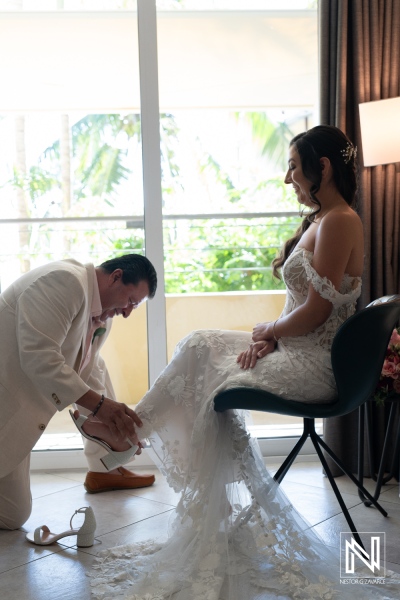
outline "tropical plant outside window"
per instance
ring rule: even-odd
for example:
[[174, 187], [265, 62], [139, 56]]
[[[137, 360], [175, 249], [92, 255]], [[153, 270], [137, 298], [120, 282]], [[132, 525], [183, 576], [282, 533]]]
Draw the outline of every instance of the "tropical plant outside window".
[[[283, 284], [272, 277], [270, 266], [277, 250], [298, 224], [297, 205], [283, 182], [288, 142], [293, 135], [313, 123], [312, 107], [296, 109], [292, 106], [255, 111], [208, 110], [172, 111], [160, 115], [166, 293], [206, 292], [283, 289]], [[86, 260], [102, 260], [121, 251], [143, 251], [144, 242], [141, 171], [141, 129], [139, 113], [116, 113], [110, 114], [2, 114], [0, 124], [2, 152], [0, 170], [0, 195], [4, 218], [21, 220], [18, 226], [8, 226], [1, 237], [2, 287], [22, 272], [46, 261], [77, 253]], [[135, 0], [44, 0], [38, 3], [27, 0], [2, 1], [0, 7], [4, 10], [132, 10], [137, 6]], [[180, 0], [161, 0], [156, 4], [159, 10], [210, 9], [310, 8], [315, 2], [239, 2]], [[124, 215], [134, 215], [135, 219], [110, 221]], [[102, 217], [98, 222], [87, 220]]]
[[[2, 237], [3, 285], [9, 264], [9, 277], [15, 276], [13, 257], [19, 257], [20, 273], [46, 261], [73, 255], [99, 259], [124, 251], [143, 251], [144, 245], [141, 200], [140, 118], [138, 114], [92, 114], [81, 116], [70, 115], [48, 116], [4, 116], [0, 123], [1, 138], [5, 141], [14, 124], [17, 134], [14, 141], [9, 137], [8, 148], [15, 146], [15, 155], [8, 151], [1, 164], [1, 190], [3, 217], [31, 220], [6, 229]], [[264, 113], [225, 114], [226, 126], [244, 132], [251, 149], [242, 159], [238, 140], [232, 152], [237, 154], [236, 164], [207, 146], [207, 139], [185, 128], [185, 116], [167, 114], [161, 115], [163, 182], [164, 225], [166, 272], [166, 293], [274, 289], [283, 286], [271, 277], [270, 264], [282, 242], [298, 224], [298, 217], [285, 215], [296, 210], [288, 188], [283, 184], [284, 154], [289, 139], [304, 122], [302, 115], [292, 130], [286, 122], [275, 123]], [[78, 222], [80, 218], [110, 217], [131, 214], [138, 215], [137, 222], [130, 220], [108, 228], [103, 221], [89, 231], [87, 221]], [[283, 216], [262, 216], [249, 220], [245, 216], [227, 221], [223, 213], [268, 213], [283, 212]], [[210, 134], [210, 124], [221, 115], [203, 114], [195, 120], [201, 131]], [[197, 215], [219, 213], [220, 217], [191, 220], [190, 216], [197, 208]], [[185, 152], [190, 154], [197, 168], [196, 172], [186, 163]], [[260, 124], [272, 132], [268, 138], [261, 130]], [[257, 144], [261, 138], [265, 147], [258, 150]], [[58, 222], [59, 217], [72, 220]]]

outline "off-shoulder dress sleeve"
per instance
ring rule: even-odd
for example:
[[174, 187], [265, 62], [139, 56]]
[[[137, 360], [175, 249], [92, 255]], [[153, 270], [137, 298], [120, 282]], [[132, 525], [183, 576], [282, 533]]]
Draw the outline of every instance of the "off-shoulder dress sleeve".
[[[307, 279], [312, 285], [315, 290], [321, 297], [330, 301], [334, 307], [339, 307], [345, 304], [350, 304], [355, 302], [360, 295], [361, 291], [361, 277], [352, 277], [346, 273], [342, 282], [341, 291], [338, 291], [330, 280], [326, 277], [321, 277], [317, 272], [312, 265], [312, 261], [313, 253], [304, 250], [303, 254], [304, 260], [304, 266]], [[344, 287], [346, 291], [342, 291]]]

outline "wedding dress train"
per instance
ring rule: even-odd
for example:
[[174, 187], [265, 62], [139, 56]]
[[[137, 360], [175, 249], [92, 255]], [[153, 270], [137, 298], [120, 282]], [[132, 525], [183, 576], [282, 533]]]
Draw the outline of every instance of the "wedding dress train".
[[99, 600], [260, 600], [371, 598], [398, 598], [399, 581], [382, 585], [340, 585], [339, 551], [326, 546], [294, 508], [266, 469], [256, 440], [250, 437], [246, 427], [244, 411], [214, 412], [213, 398], [222, 389], [247, 385], [271, 391], [284, 397], [310, 402], [330, 401], [335, 395], [335, 388], [330, 361], [330, 347], [337, 328], [353, 312], [361, 287], [360, 279], [345, 275], [339, 293], [326, 278], [321, 278], [312, 267], [312, 253], [298, 247], [287, 260], [283, 272], [288, 294], [283, 314], [289, 313], [305, 301], [310, 282], [321, 296], [330, 300], [333, 306], [332, 314], [322, 327], [305, 336], [281, 339], [276, 350], [259, 361], [254, 369], [241, 370], [236, 362], [238, 354], [247, 348], [252, 336], [248, 332], [219, 331], [196, 331], [180, 342], [170, 363], [135, 409], [144, 423], [139, 435], [150, 439], [160, 469], [173, 489], [182, 494], [170, 527], [168, 539], [164, 543], [154, 540], [117, 547], [101, 553], [91, 574], [92, 594]]

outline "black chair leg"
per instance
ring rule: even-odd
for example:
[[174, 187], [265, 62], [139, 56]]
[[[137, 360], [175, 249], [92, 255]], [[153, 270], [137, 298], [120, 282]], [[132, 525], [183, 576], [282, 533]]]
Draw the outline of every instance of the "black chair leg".
[[317, 439], [317, 443], [324, 449], [334, 462], [338, 465], [342, 472], [350, 478], [357, 487], [380, 512], [383, 516], [387, 517], [388, 514], [375, 499], [366, 489], [360, 482], [344, 465], [340, 460], [333, 452], [318, 435], [314, 431], [315, 435], [310, 434], [312, 440]]
[[287, 472], [296, 458], [307, 439], [310, 434], [310, 427], [308, 422], [313, 419], [303, 419], [304, 423], [304, 430], [302, 435], [273, 477], [276, 482], [281, 483]]
[[392, 435], [395, 422], [396, 413], [398, 408], [398, 402], [392, 402], [389, 415], [381, 461], [380, 467], [377, 479], [377, 488], [374, 497], [375, 497], [378, 490], [378, 497], [379, 495], [381, 486], [389, 482], [395, 474], [394, 466], [398, 455], [399, 443], [399, 430], [397, 431], [395, 447], [393, 453], [391, 464], [388, 474], [384, 477], [385, 469], [385, 465], [389, 449], [391, 435]]
[[[382, 486], [392, 479], [394, 475], [394, 466], [397, 455], [398, 456], [400, 441], [399, 430], [397, 433], [396, 441], [390, 468], [388, 475], [385, 476], [386, 461], [388, 457], [389, 445], [395, 421], [397, 406], [396, 402], [392, 402], [390, 409], [389, 415], [381, 458], [377, 477], [375, 478], [376, 484], [375, 492], [373, 497], [376, 501], [379, 498]], [[371, 502], [367, 501], [365, 498], [361, 498], [366, 506], [371, 506]], [[374, 468], [373, 461], [370, 461], [372, 471]]]
[[356, 541], [361, 547], [365, 549], [361, 539], [352, 520], [333, 477], [326, 461], [319, 447], [319, 437], [315, 430], [315, 424], [314, 419], [308, 419], [304, 418], [304, 430], [302, 435], [290, 453], [274, 476], [274, 479], [280, 484], [308, 437], [310, 436], [325, 471], [344, 515]]
[[315, 431], [315, 420], [311, 418], [304, 418], [304, 430], [302, 435], [274, 476], [274, 480], [280, 484], [292, 464], [299, 453], [309, 435], [312, 442], [340, 506], [344, 516], [347, 522], [355, 540], [365, 550], [364, 546], [338, 488], [321, 449], [322, 448], [338, 466], [344, 474], [348, 476], [358, 488], [360, 496], [364, 494], [373, 505], [380, 511], [383, 516], [387, 517], [388, 514], [364, 487], [360, 482], [345, 466]]
[[[365, 403], [359, 407], [358, 412], [358, 425], [359, 429], [358, 434], [358, 465], [357, 476], [359, 481], [361, 485], [363, 485], [364, 477], [364, 438], [365, 414]], [[372, 470], [373, 459], [371, 453], [371, 447], [370, 440], [371, 432], [368, 424], [368, 433], [367, 431], [369, 456], [371, 469]], [[359, 497], [365, 504], [367, 501], [365, 497], [358, 487], [358, 493]]]
[[[376, 482], [376, 476], [374, 470], [374, 447], [372, 442], [373, 436], [373, 423], [372, 406], [372, 402], [367, 402], [359, 408], [362, 408], [365, 415], [366, 437], [367, 443], [368, 457], [370, 468], [370, 477]], [[364, 440], [364, 431], [363, 436], [362, 440]]]
[[315, 436], [311, 435], [311, 438], [322, 465], [341, 508], [344, 516], [349, 526], [350, 530], [354, 538], [359, 545], [365, 550], [364, 546], [353, 521], [346, 506], [336, 483], [330, 470], [327, 462], [323, 454], [319, 445], [319, 440]]

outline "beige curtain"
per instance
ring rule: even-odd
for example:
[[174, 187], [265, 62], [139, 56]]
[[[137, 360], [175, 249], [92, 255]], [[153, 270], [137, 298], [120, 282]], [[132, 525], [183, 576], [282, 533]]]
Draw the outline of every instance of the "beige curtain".
[[[358, 306], [364, 307], [371, 301], [383, 295], [400, 293], [399, 280], [400, 179], [400, 164], [363, 168], [359, 113], [359, 103], [400, 96], [400, 0], [319, 0], [320, 110], [320, 123], [335, 125], [345, 131], [359, 149], [360, 167], [359, 194], [359, 211], [364, 224], [365, 238], [365, 266], [362, 295]], [[357, 413], [326, 421], [324, 434], [327, 442], [347, 464], [352, 470], [356, 470], [356, 451]], [[373, 441], [376, 457], [380, 454], [387, 415], [385, 411], [374, 408], [374, 424], [379, 423]], [[337, 466], [332, 465], [333, 471], [338, 474]]]

